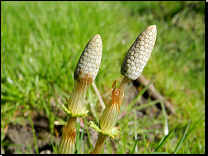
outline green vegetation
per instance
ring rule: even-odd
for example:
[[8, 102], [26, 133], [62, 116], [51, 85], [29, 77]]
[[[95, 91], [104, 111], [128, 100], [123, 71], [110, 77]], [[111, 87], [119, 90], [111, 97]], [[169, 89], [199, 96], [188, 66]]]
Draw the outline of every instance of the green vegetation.
[[[15, 124], [20, 123], [26, 118], [30, 123], [30, 114], [35, 111], [44, 111], [47, 115], [49, 119], [50, 132], [54, 134], [54, 121], [65, 121], [56, 116], [52, 110], [50, 100], [54, 97], [57, 105], [61, 105], [58, 99], [65, 103], [67, 98], [73, 87], [73, 71], [84, 48], [87, 41], [96, 34], [100, 34], [103, 42], [103, 54], [100, 69], [95, 82], [105, 102], [109, 102], [112, 83], [116, 80], [120, 83], [122, 77], [120, 73], [120, 67], [124, 57], [129, 48], [141, 31], [145, 29], [148, 25], [156, 24], [157, 28], [157, 36], [156, 43], [149, 61], [143, 72], [146, 77], [150, 79], [155, 76], [154, 83], [158, 91], [172, 101], [177, 114], [168, 116], [168, 123], [170, 132], [168, 136], [164, 137], [164, 134], [154, 129], [148, 128], [153, 124], [164, 124], [164, 115], [149, 119], [148, 116], [138, 120], [136, 117], [136, 112], [139, 108], [132, 107], [130, 115], [118, 120], [120, 135], [115, 139], [118, 148], [117, 153], [150, 153], [156, 149], [160, 153], [205, 153], [205, 120], [204, 116], [205, 110], [205, 2], [175, 2], [171, 1], [159, 2], [129, 2], [125, 1], [117, 2], [94, 2], [1, 2], [1, 138], [3, 138], [5, 126], [11, 123]], [[98, 99], [91, 86], [87, 93], [86, 105], [97, 122], [100, 117]], [[78, 153], [90, 153], [92, 149], [92, 145], [84, 147], [83, 152], [79, 149]], [[106, 141], [108, 153], [114, 153], [109, 139]], [[149, 133], [154, 133], [154, 137], [148, 141]], [[84, 120], [86, 129], [89, 127], [88, 121]], [[142, 139], [137, 140], [136, 135], [142, 135]], [[78, 138], [79, 141], [76, 146], [83, 146]], [[79, 137], [82, 141], [83, 134]], [[159, 137], [161, 142], [155, 138]], [[121, 108], [123, 112], [126, 108]], [[56, 145], [52, 146], [55, 150]], [[3, 139], [0, 140], [4, 144]]]

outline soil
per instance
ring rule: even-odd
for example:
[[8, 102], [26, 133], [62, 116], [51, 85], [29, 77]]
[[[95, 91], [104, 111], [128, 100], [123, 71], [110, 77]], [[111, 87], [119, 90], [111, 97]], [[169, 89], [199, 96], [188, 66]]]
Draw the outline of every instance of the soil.
[[[36, 154], [35, 142], [31, 125], [30, 121], [25, 120], [20, 124], [10, 124], [5, 127], [5, 134], [3, 137], [3, 141], [7, 143], [7, 146], [1, 146], [1, 154], [18, 154], [19, 152], [24, 153]], [[49, 124], [49, 120], [45, 112], [33, 112], [32, 116], [31, 116], [33, 123], [35, 131], [36, 139], [38, 147], [39, 154], [54, 154], [52, 144], [59, 144], [61, 137], [63, 125], [55, 124], [53, 136], [50, 131]], [[139, 80], [131, 81], [129, 85], [130, 85], [130, 89], [126, 92], [123, 104], [129, 104], [147, 84], [140, 81], [146, 80], [143, 76], [143, 80]], [[151, 118], [159, 116], [162, 112], [159, 103], [150, 107], [144, 108], [137, 112], [138, 118], [142, 118], [146, 116], [151, 119]], [[137, 102], [134, 106], [142, 105], [148, 102], [148, 99], [156, 100], [154, 94], [158, 94], [162, 97], [155, 89], [154, 92], [156, 93], [147, 90], [143, 95]], [[56, 115], [66, 121], [66, 115], [61, 109], [54, 99], [53, 97], [50, 102], [51, 102], [52, 110]], [[94, 147], [97, 139], [98, 134], [93, 128], [89, 127], [90, 138], [93, 147]], [[155, 124], [157, 125], [152, 125], [149, 128], [158, 130], [163, 131], [163, 128], [161, 124]], [[108, 139], [113, 147], [113, 152], [116, 153], [117, 149], [117, 145], [114, 140]], [[170, 101], [166, 101], [169, 102], [169, 106], [166, 105], [166, 108], [169, 114], [174, 113], [174, 109], [172, 105], [170, 107]], [[150, 134], [146, 140], [151, 140], [154, 138], [154, 134]], [[87, 134], [85, 131], [83, 141], [88, 142]], [[126, 112], [121, 112], [119, 118], [122, 118], [126, 116]], [[83, 127], [83, 122], [80, 118], [80, 126]], [[88, 116], [87, 119], [92, 120], [93, 116]], [[104, 147], [104, 153], [107, 153], [106, 148], [106, 144]], [[138, 139], [142, 139], [142, 136], [138, 135]], [[80, 134], [82, 130], [81, 128]], [[147, 81], [144, 82], [147, 83]]]

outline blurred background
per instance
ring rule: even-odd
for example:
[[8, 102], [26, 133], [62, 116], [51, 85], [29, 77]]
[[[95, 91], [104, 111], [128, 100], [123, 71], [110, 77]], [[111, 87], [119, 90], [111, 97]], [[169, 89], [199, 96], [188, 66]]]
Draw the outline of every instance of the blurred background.
[[[181, 146], [177, 153], [205, 153], [205, 120], [204, 116], [205, 110], [205, 1], [193, 2], [185, 1], [181, 2], [167, 1], [144, 2], [115, 1], [97, 2], [92, 2], [1, 2], [1, 153], [55, 153], [61, 137], [63, 124], [65, 124], [66, 116], [61, 107], [67, 100], [73, 87], [73, 71], [83, 50], [90, 38], [97, 34], [101, 36], [103, 44], [103, 51], [101, 65], [95, 82], [105, 103], [110, 100], [112, 83], [117, 79], [117, 87], [122, 79], [120, 68], [125, 55], [128, 50], [139, 34], [150, 25], [157, 24], [157, 39], [151, 57], [142, 73], [147, 80], [152, 80], [158, 92], [170, 101], [175, 110], [175, 114], [167, 113], [169, 131], [176, 129], [159, 151], [162, 152], [173, 153], [184, 133], [189, 120], [191, 132]], [[128, 104], [128, 100], [125, 100], [117, 123], [120, 133], [115, 140], [107, 139], [104, 153], [130, 153], [135, 145], [135, 140], [137, 140], [135, 153], [148, 153], [155, 150], [160, 140], [164, 135], [164, 115], [159, 107], [148, 107], [145, 113], [132, 107], [127, 117], [125, 113], [125, 108]], [[90, 112], [86, 119], [80, 119], [78, 123], [80, 127], [78, 137], [83, 133], [83, 138], [77, 141], [76, 147], [81, 147], [76, 153], [90, 153], [94, 147], [92, 134], [89, 125], [89, 120], [99, 120], [102, 112], [101, 106], [92, 86], [89, 87], [85, 103]], [[151, 98], [147, 98], [146, 103], [152, 102]], [[126, 99], [131, 95], [126, 93]]]

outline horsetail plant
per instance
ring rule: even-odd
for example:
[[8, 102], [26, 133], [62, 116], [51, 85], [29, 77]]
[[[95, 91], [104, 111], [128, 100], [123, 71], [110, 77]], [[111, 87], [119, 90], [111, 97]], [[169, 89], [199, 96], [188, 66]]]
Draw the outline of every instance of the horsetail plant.
[[91, 121], [90, 120], [91, 125], [99, 134], [97, 142], [94, 149], [91, 153], [92, 154], [100, 154], [102, 151], [105, 141], [107, 137], [108, 136], [114, 139], [117, 134], [118, 136], [118, 132], [116, 127], [114, 127], [116, 123], [117, 119], [118, 116], [120, 111], [120, 107], [122, 102], [120, 99], [120, 90], [116, 88], [116, 81], [115, 81], [112, 86], [112, 93], [110, 102], [108, 103], [103, 112], [100, 121], [100, 128]]
[[58, 154], [74, 154], [75, 149], [76, 135], [76, 131], [75, 126], [77, 118], [78, 117], [85, 117], [89, 111], [84, 108], [84, 102], [86, 95], [87, 90], [92, 83], [95, 79], [99, 70], [100, 62], [101, 64], [102, 50], [102, 42], [101, 38], [99, 34], [98, 34], [93, 37], [90, 40], [87, 44], [81, 55], [77, 64], [74, 71], [74, 85], [68, 101], [68, 103], [63, 106], [63, 110], [67, 113], [68, 117], [66, 127], [64, 124], [63, 129], [63, 131], [61, 140], [58, 149]]
[[91, 127], [93, 127], [99, 134], [95, 147], [91, 154], [100, 154], [102, 151], [104, 144], [105, 141], [107, 137], [108, 136], [114, 139], [115, 136], [119, 134], [116, 127], [114, 127], [116, 123], [118, 115], [119, 115], [121, 103], [123, 102], [124, 94], [124, 92], [130, 80], [135, 80], [139, 77], [147, 63], [149, 59], [155, 43], [156, 39], [157, 30], [156, 29], [156, 25], [152, 25], [148, 27], [136, 38], [136, 39], [128, 51], [123, 61], [121, 68], [121, 74], [124, 76], [120, 85], [118, 89], [116, 87], [116, 82], [113, 83], [112, 90], [112, 94], [110, 102], [107, 105], [102, 114], [99, 127], [96, 125], [91, 121]]

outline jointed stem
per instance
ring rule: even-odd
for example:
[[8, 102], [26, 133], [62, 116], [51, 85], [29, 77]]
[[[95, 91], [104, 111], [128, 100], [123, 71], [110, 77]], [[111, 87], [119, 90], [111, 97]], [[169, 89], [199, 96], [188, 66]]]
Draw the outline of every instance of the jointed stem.
[[120, 90], [121, 98], [124, 96], [124, 93], [127, 86], [130, 81], [130, 79], [124, 76], [121, 83], [120, 84], [119, 88], [118, 89]]
[[69, 133], [73, 132], [76, 124], [77, 117], [74, 117], [68, 116], [66, 130], [67, 128], [68, 133]]
[[68, 104], [63, 105], [63, 109], [68, 115], [67, 124], [68, 125], [63, 127], [63, 132], [60, 144], [58, 150], [58, 154], [73, 154], [75, 150], [76, 132], [75, 126], [77, 117], [82, 117], [86, 116], [88, 111], [86, 111], [84, 106], [84, 102], [86, 95], [87, 90], [92, 83], [95, 79], [99, 70], [102, 54], [102, 42], [101, 38], [99, 34], [98, 34], [93, 37], [90, 40], [87, 44], [81, 55], [77, 64], [74, 71], [74, 86], [69, 99]]
[[69, 154], [69, 153], [73, 154], [75, 150], [76, 133], [76, 129], [75, 128], [77, 116], [73, 116], [77, 114], [80, 115], [83, 108], [84, 102], [86, 95], [87, 90], [92, 82], [92, 76], [89, 72], [89, 74], [85, 74], [85, 75], [83, 78], [82, 71], [77, 80], [74, 81], [74, 86], [69, 99], [68, 106], [68, 110], [69, 110], [71, 114], [69, 116], [68, 114], [67, 126], [64, 125], [63, 130], [63, 132], [60, 144], [58, 150], [58, 154]]
[[94, 149], [90, 154], [101, 154], [102, 151], [104, 146], [105, 141], [107, 137], [108, 136], [101, 134], [103, 133], [99, 133], [98, 139]]
[[124, 77], [118, 89], [116, 87], [116, 81], [113, 83], [112, 88], [112, 93], [110, 102], [107, 104], [102, 114], [100, 121], [100, 129], [92, 124], [93, 128], [95, 128], [97, 132], [99, 132], [98, 140], [94, 149], [91, 153], [92, 154], [101, 154], [104, 145], [105, 139], [106, 141], [107, 136], [111, 136], [114, 140], [114, 138], [117, 134], [118, 133], [117, 128], [114, 127], [116, 123], [118, 115], [119, 115], [121, 103], [123, 102], [124, 92], [130, 79]]
[[58, 152], [58, 154], [74, 154], [75, 149], [76, 133], [75, 126], [77, 117], [73, 117], [69, 116], [68, 115], [67, 126], [64, 125], [63, 130], [61, 141], [59, 145]]

